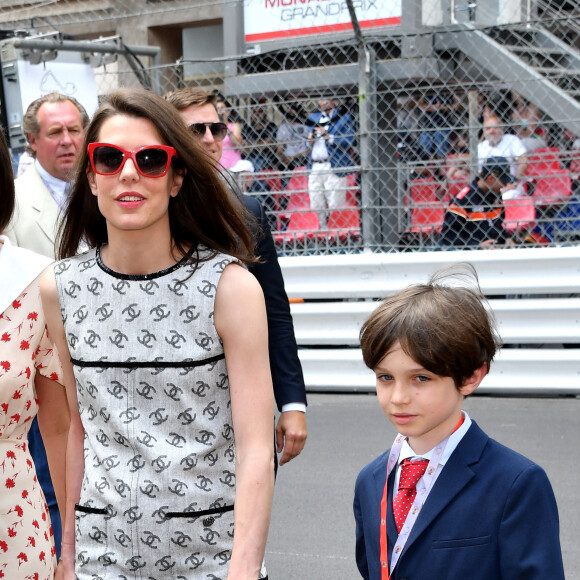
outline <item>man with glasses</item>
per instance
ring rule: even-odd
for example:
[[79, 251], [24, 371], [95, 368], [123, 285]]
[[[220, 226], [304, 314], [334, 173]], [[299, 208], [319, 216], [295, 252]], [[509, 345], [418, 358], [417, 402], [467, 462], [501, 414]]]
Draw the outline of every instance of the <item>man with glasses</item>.
[[[276, 429], [276, 442], [278, 454], [283, 450], [280, 465], [288, 462], [300, 453], [306, 441], [307, 431], [305, 415], [306, 405], [305, 385], [299, 360], [287, 295], [273, 240], [263, 207], [255, 198], [239, 194], [245, 206], [256, 218], [259, 228], [255, 229], [256, 253], [261, 259], [260, 264], [250, 264], [249, 269], [256, 277], [264, 291], [268, 321], [270, 363], [277, 407], [281, 412]], [[222, 143], [228, 128], [220, 121], [216, 108], [217, 98], [215, 94], [192, 88], [182, 88], [165, 95], [165, 99], [175, 106], [184, 121], [213, 160], [218, 164], [222, 153]]]

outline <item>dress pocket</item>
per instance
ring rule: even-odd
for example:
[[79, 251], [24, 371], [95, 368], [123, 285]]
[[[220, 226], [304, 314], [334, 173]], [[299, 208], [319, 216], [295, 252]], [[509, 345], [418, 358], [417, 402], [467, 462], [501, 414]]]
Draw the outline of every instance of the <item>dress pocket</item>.
[[100, 578], [105, 580], [107, 576], [107, 569], [116, 562], [115, 553], [110, 549], [111, 545], [110, 528], [109, 522], [111, 514], [108, 508], [95, 507], [77, 504], [75, 508], [75, 571], [79, 578], [92, 578], [95, 573]]
[[166, 512], [169, 537], [169, 550], [173, 560], [193, 571], [201, 577], [209, 577], [226, 580], [233, 540], [233, 506], [224, 506], [217, 508], [195, 512], [190, 511], [182, 512]]

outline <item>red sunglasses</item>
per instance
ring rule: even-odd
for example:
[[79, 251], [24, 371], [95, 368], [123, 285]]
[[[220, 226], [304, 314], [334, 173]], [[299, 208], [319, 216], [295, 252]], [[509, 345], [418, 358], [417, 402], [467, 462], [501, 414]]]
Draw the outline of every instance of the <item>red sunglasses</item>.
[[156, 145], [144, 146], [132, 151], [128, 151], [116, 145], [105, 143], [93, 142], [88, 145], [88, 153], [92, 169], [96, 173], [102, 175], [113, 175], [121, 171], [127, 159], [131, 158], [139, 174], [148, 177], [156, 178], [165, 176], [169, 169], [172, 158], [177, 156], [177, 152], [174, 147], [162, 145]]

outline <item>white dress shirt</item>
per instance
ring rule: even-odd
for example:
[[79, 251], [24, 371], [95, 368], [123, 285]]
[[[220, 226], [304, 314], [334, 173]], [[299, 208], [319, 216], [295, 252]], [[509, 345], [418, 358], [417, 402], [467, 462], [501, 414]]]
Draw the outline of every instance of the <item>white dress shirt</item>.
[[[462, 411], [464, 420], [461, 426], [455, 431], [450, 436], [436, 471], [431, 488], [432, 490], [436, 481], [451, 455], [472, 424], [470, 417], [465, 411]], [[418, 455], [412, 449], [407, 440], [405, 440], [402, 445], [398, 461], [394, 484], [394, 488], [393, 498], [398, 490], [401, 468], [401, 464], [404, 459], [411, 458], [424, 459], [431, 460], [436, 446], [424, 454]], [[417, 492], [426, 488], [422, 477], [417, 484]], [[428, 496], [429, 491], [424, 496], [423, 504]]]

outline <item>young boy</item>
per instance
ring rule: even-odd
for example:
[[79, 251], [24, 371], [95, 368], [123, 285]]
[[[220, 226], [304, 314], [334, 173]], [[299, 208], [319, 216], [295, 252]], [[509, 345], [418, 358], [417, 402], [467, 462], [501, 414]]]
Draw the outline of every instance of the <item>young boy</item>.
[[364, 361], [376, 374], [377, 394], [384, 413], [399, 431], [392, 448], [365, 467], [357, 478], [354, 503], [357, 566], [363, 578], [373, 580], [447, 580], [564, 580], [564, 573], [560, 545], [557, 506], [550, 483], [543, 469], [526, 458], [490, 439], [462, 409], [463, 398], [474, 392], [487, 373], [500, 343], [478, 287], [476, 273], [471, 269], [476, 289], [442, 284], [442, 275], [436, 275], [429, 283], [414, 285], [386, 300], [373, 312], [361, 329], [361, 344]]

